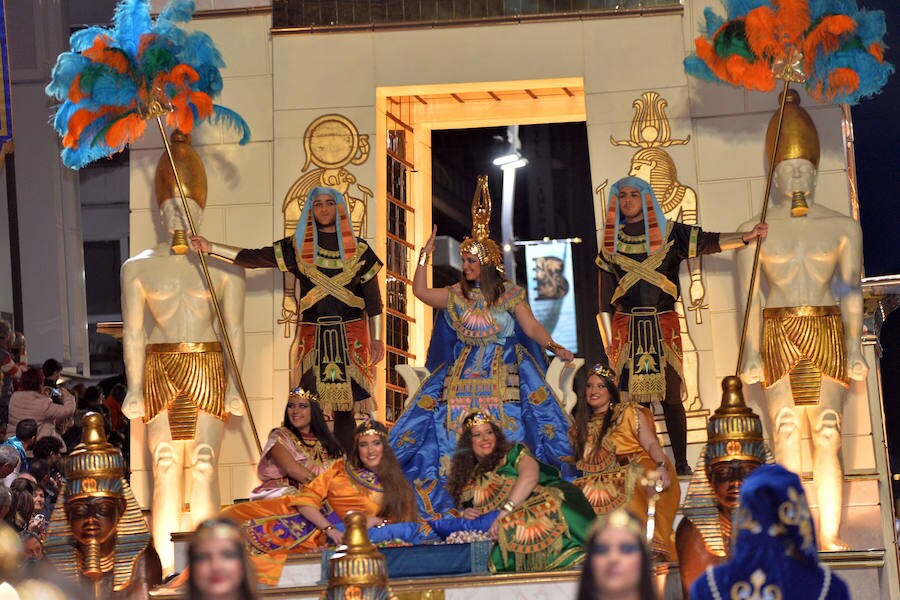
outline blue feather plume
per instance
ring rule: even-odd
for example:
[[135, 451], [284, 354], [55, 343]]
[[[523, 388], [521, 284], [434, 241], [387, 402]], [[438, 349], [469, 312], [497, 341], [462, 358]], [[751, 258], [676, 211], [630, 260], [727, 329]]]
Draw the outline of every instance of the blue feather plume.
[[225, 65], [220, 53], [207, 33], [197, 31], [187, 32], [175, 24], [190, 21], [194, 10], [194, 0], [171, 0], [154, 23], [151, 17], [149, 0], [120, 0], [115, 10], [112, 28], [90, 27], [70, 36], [71, 50], [60, 55], [54, 68], [51, 82], [46, 87], [46, 93], [60, 101], [52, 121], [63, 140], [62, 160], [68, 167], [77, 168], [119, 151], [142, 135], [145, 126], [140, 117], [148, 98], [162, 90], [162, 101], [171, 105], [174, 110], [165, 117], [170, 125], [184, 127], [187, 134], [193, 123], [208, 122], [234, 130], [240, 134], [241, 145], [249, 141], [250, 131], [245, 120], [234, 111], [207, 101], [220, 95], [222, 88], [221, 70]]
[[242, 145], [247, 143], [250, 138], [250, 130], [249, 126], [246, 122], [239, 114], [232, 110], [219, 105], [213, 105], [213, 115], [210, 120], [213, 124], [233, 130], [242, 135], [238, 143]]

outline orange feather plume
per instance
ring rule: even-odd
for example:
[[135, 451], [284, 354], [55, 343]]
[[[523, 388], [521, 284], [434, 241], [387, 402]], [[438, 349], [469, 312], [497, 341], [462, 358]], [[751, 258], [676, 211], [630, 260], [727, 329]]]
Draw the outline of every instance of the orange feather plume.
[[774, 56], [778, 53], [779, 40], [777, 34], [777, 27], [778, 19], [775, 12], [767, 6], [761, 6], [747, 13], [744, 19], [747, 43], [751, 51], [757, 56]]
[[110, 48], [109, 44], [111, 40], [108, 36], [98, 35], [95, 39], [93, 45], [82, 52], [83, 55], [95, 62], [106, 65], [119, 73], [124, 73], [128, 71], [130, 66], [128, 60], [122, 52]]
[[884, 46], [880, 43], [876, 43], [869, 44], [868, 50], [876, 59], [879, 63], [884, 63]]
[[146, 121], [137, 114], [130, 114], [113, 123], [107, 131], [105, 135], [105, 140], [107, 145], [113, 148], [127, 144], [131, 140], [139, 139], [144, 133], [146, 126]]
[[812, 68], [817, 56], [821, 52], [829, 53], [838, 50], [845, 35], [851, 34], [857, 29], [857, 23], [847, 15], [831, 15], [822, 18], [818, 25], [809, 32], [803, 42], [802, 49], [805, 72], [812, 72]]
[[81, 81], [81, 73], [77, 73], [74, 78], [73, 81], [68, 90], [68, 100], [76, 104], [88, 96], [82, 90], [80, 85]]
[[810, 26], [811, 22], [809, 0], [775, 0], [773, 4], [777, 11], [780, 33], [783, 41], [782, 52], [778, 58], [785, 58], [784, 51], [788, 45], [799, 47], [802, 37]]
[[82, 132], [91, 122], [110, 111], [105, 107], [98, 111], [93, 111], [86, 109], [80, 109], [74, 112], [70, 118], [67, 132], [62, 141], [64, 146], [70, 148], [77, 148], [79, 144], [79, 139]]
[[846, 68], [837, 68], [830, 73], [827, 80], [827, 86], [824, 91], [824, 96], [830, 101], [838, 95], [843, 95], [853, 93], [858, 89], [860, 81], [858, 73], [852, 69]]

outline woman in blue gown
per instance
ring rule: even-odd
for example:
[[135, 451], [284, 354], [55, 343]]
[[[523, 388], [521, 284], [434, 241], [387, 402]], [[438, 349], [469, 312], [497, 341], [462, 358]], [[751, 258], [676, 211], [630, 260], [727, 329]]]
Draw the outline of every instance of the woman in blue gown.
[[402, 467], [417, 493], [422, 513], [434, 516], [452, 511], [454, 503], [444, 488], [450, 463], [465, 416], [476, 409], [487, 412], [502, 426], [509, 441], [525, 443], [539, 461], [556, 466], [568, 480], [574, 476], [572, 453], [567, 436], [571, 423], [562, 405], [545, 381], [546, 362], [543, 349], [552, 350], [561, 360], [572, 361], [573, 354], [552, 340], [550, 334], [535, 318], [527, 302], [525, 290], [503, 278], [503, 258], [498, 246], [489, 236], [490, 201], [486, 179], [480, 179], [473, 205], [473, 235], [461, 243], [462, 281], [448, 287], [428, 288], [426, 265], [434, 246], [436, 227], [421, 253], [413, 282], [413, 290], [417, 298], [440, 311], [434, 327], [426, 363], [429, 374], [391, 431], [390, 442]]

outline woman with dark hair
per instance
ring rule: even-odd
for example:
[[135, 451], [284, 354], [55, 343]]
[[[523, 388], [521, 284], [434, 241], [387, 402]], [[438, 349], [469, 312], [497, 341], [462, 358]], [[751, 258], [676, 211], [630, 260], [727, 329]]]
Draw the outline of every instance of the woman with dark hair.
[[245, 550], [245, 541], [240, 527], [231, 520], [224, 518], [213, 518], [203, 521], [195, 530], [188, 547], [189, 577], [187, 599], [192, 600], [254, 600], [258, 597], [253, 569]]
[[649, 487], [658, 495], [655, 506], [655, 523], [652, 547], [654, 558], [661, 561], [676, 560], [673, 539], [673, 523], [680, 499], [680, 491], [674, 466], [663, 450], [657, 438], [653, 417], [647, 408], [632, 402], [620, 402], [615, 375], [610, 369], [602, 365], [595, 365], [590, 371], [586, 381], [584, 392], [580, 395], [573, 411], [575, 424], [571, 433], [573, 446], [578, 458], [577, 467], [584, 474], [574, 482], [582, 490], [597, 514], [602, 516], [619, 507], [625, 507], [640, 520], [646, 522], [650, 497]]
[[20, 477], [13, 481], [9, 489], [11, 497], [10, 509], [5, 518], [6, 523], [18, 532], [26, 530], [31, 523], [34, 512], [34, 496], [35, 486], [33, 482], [27, 479]]
[[315, 551], [328, 543], [339, 544], [343, 538], [343, 518], [352, 511], [365, 513], [370, 528], [369, 537], [374, 542], [398, 539], [413, 543], [437, 538], [425, 522], [419, 521], [415, 496], [387, 440], [388, 430], [383, 424], [372, 421], [359, 425], [355, 432], [353, 452], [345, 459], [338, 459], [297, 494], [233, 505], [223, 511], [222, 515], [237, 521], [248, 534], [251, 554], [260, 581], [270, 585], [277, 585], [285, 558], [290, 553]]
[[43, 371], [39, 368], [29, 368], [22, 375], [19, 390], [12, 394], [9, 405], [9, 414], [6, 435], [10, 436], [15, 435], [16, 426], [20, 420], [31, 418], [38, 422], [37, 439], [49, 436], [57, 438], [62, 442], [62, 437], [56, 432], [56, 424], [63, 421], [74, 414], [76, 402], [74, 397], [66, 392], [62, 394], [63, 404], [56, 404], [43, 390]]
[[477, 411], [466, 416], [451, 466], [447, 490], [465, 518], [474, 519], [497, 510], [488, 534], [498, 541], [491, 553], [490, 568], [493, 572], [516, 571], [542, 571], [568, 568], [581, 562], [586, 531], [594, 516], [590, 505], [576, 486], [561, 480], [558, 470], [535, 459], [532, 453], [521, 444], [508, 444], [502, 430], [488, 413]]
[[317, 395], [298, 386], [290, 392], [284, 413], [282, 426], [271, 430], [257, 468], [257, 476], [263, 482], [250, 493], [251, 500], [274, 498], [288, 494], [294, 494], [327, 469], [333, 461], [342, 456], [341, 447], [329, 429]]
[[480, 178], [473, 204], [473, 231], [460, 246], [462, 276], [459, 282], [449, 287], [431, 288], [427, 285], [427, 264], [435, 244], [436, 227], [422, 250], [413, 279], [413, 292], [418, 299], [440, 311], [433, 330], [425, 366], [430, 372], [391, 431], [391, 442], [410, 481], [418, 482], [420, 497], [429, 499], [425, 512], [442, 513], [452, 508], [452, 502], [445, 492], [445, 476], [440, 466], [453, 454], [466, 415], [475, 409], [485, 411], [501, 424], [508, 439], [528, 445], [538, 459], [557, 468], [568, 478], [575, 477], [572, 467], [565, 459], [573, 454], [566, 436], [556, 433], [568, 431], [570, 422], [561, 404], [545, 380], [546, 366], [545, 350], [565, 361], [571, 361], [574, 354], [555, 342], [531, 311], [524, 289], [505, 279], [502, 254], [488, 232], [491, 208], [486, 178]]
[[643, 533], [640, 521], [623, 509], [617, 509], [608, 514], [591, 530], [586, 548], [586, 555], [576, 600], [657, 600], [658, 596], [654, 584], [650, 554]]

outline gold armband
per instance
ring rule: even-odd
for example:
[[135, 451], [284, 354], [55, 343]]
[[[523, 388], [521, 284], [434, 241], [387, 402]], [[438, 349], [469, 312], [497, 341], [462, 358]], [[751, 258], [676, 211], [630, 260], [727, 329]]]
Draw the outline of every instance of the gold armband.
[[719, 246], [722, 251], [735, 249], [743, 247], [749, 243], [743, 240], [743, 236], [745, 232], [736, 232], [732, 233], [719, 233]]
[[243, 249], [223, 244], [210, 242], [210, 248], [209, 255], [229, 263], [235, 263], [238, 253]]
[[597, 316], [597, 323], [602, 342], [605, 350], [610, 347], [612, 340], [612, 314], [608, 312], [600, 312]]
[[382, 341], [382, 315], [380, 314], [368, 318], [368, 324], [370, 337], [372, 341]]

